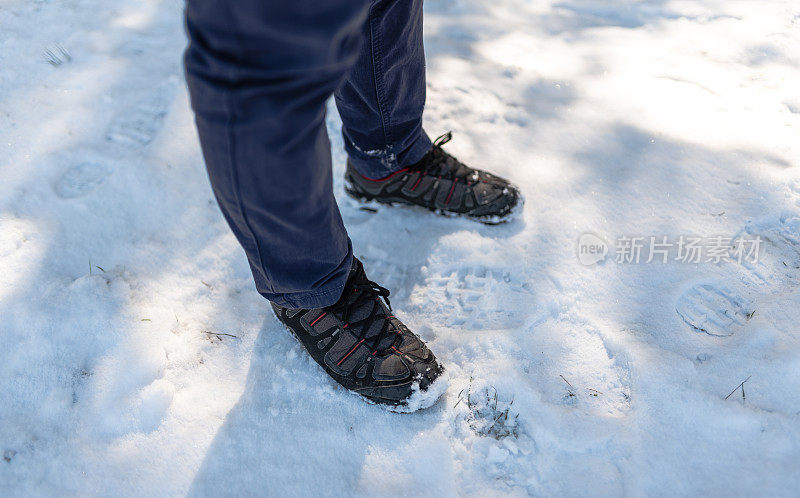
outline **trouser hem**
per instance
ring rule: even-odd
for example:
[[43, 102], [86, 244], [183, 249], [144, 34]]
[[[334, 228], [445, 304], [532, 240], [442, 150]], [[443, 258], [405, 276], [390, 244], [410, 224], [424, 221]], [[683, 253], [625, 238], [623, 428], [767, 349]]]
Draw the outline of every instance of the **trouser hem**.
[[333, 305], [339, 300], [346, 284], [346, 276], [345, 281], [337, 283], [328, 288], [312, 292], [283, 293], [279, 294], [261, 293], [265, 298], [278, 305], [284, 307], [298, 309], [318, 309]]
[[371, 150], [363, 150], [356, 145], [345, 135], [344, 139], [345, 149], [353, 166], [359, 173], [368, 178], [375, 179], [384, 178], [399, 170], [419, 162], [432, 147], [432, 142], [424, 130], [420, 129], [418, 134], [404, 150], [398, 153], [390, 146], [385, 149]]

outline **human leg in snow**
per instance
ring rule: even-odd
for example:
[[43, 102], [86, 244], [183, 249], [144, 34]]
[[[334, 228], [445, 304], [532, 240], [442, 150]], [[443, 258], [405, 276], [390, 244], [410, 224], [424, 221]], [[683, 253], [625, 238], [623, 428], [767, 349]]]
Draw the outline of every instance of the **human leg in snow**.
[[[389, 291], [368, 279], [360, 263], [355, 259], [332, 192], [330, 147], [325, 126], [325, 103], [357, 59], [368, 4], [365, 0], [331, 0], [311, 3], [264, 0], [208, 1], [188, 0], [187, 27], [191, 41], [185, 59], [189, 87], [208, 172], [223, 213], [246, 252], [260, 293], [272, 301], [276, 314], [331, 377], [350, 390], [395, 409], [410, 411], [431, 405], [447, 386], [441, 378], [442, 369], [423, 342], [390, 313]], [[373, 116], [363, 108], [360, 123], [368, 126]], [[381, 3], [371, 8], [394, 9]]]
[[320, 308], [338, 301], [352, 264], [352, 249], [333, 195], [330, 147], [325, 125], [325, 103], [357, 60], [368, 7], [366, 0], [327, 0], [323, 2], [287, 2], [279, 0], [187, 0], [186, 22], [190, 43], [185, 54], [186, 76], [208, 173], [220, 208], [248, 257], [258, 291], [274, 303], [294, 308]]
[[426, 95], [425, 62], [422, 32], [422, 0], [376, 0], [371, 3], [368, 19], [362, 28], [365, 42], [361, 45], [357, 62], [335, 94], [337, 106], [343, 121], [342, 133], [349, 158], [345, 177], [349, 194], [361, 200], [374, 200], [385, 203], [414, 205], [444, 214], [466, 216], [485, 223], [495, 224], [511, 220], [522, 205], [522, 198], [518, 189], [506, 180], [484, 171], [469, 168], [439, 147], [449, 140], [449, 134], [434, 147], [421, 125]]
[[362, 174], [371, 178], [381, 178], [419, 161], [431, 147], [431, 142], [422, 128], [422, 116], [426, 93], [422, 0], [375, 0], [370, 3], [368, 18], [361, 28], [363, 39], [356, 62], [343, 84], [335, 91], [336, 103], [343, 122], [342, 130], [346, 150], [355, 168]]

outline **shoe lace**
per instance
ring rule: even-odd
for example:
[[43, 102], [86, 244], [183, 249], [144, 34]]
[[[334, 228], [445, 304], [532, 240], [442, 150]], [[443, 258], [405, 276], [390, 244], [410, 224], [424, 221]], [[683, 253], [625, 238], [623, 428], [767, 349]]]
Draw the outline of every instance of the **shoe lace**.
[[[333, 313], [341, 317], [341, 320], [345, 322], [351, 331], [359, 330], [357, 337], [358, 342], [363, 340], [364, 345], [374, 350], [373, 354], [390, 349], [395, 345], [396, 339], [391, 342], [388, 346], [380, 348], [384, 340], [397, 332], [392, 325], [387, 314], [381, 309], [375, 310], [380, 307], [375, 301], [382, 298], [391, 312], [392, 308], [389, 299], [390, 291], [367, 278], [362, 269], [350, 282], [339, 301], [329, 308]], [[353, 313], [368, 304], [372, 306], [366, 317], [355, 321], [351, 321]], [[366, 337], [374, 322], [380, 319], [384, 320], [377, 334]]]
[[409, 169], [422, 172], [424, 174], [457, 181], [462, 178], [469, 186], [475, 183], [479, 180], [477, 172], [473, 169], [462, 163], [443, 149], [443, 146], [452, 140], [452, 131], [446, 133], [441, 135], [433, 142], [433, 146], [423, 158], [423, 159]]

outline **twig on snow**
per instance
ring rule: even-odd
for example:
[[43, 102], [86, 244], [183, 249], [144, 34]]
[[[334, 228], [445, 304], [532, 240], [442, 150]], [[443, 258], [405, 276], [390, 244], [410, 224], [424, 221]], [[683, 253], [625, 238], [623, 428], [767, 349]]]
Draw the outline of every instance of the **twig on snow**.
[[219, 337], [224, 336], [235, 338], [238, 338], [238, 336], [230, 334], [207, 331], [203, 331], [202, 333]]
[[726, 400], [730, 398], [731, 395], [741, 388], [742, 392], [742, 398], [745, 399], [744, 385], [752, 376], [752, 375], [747, 377], [747, 378], [734, 388], [735, 389], [728, 394], [724, 399]]

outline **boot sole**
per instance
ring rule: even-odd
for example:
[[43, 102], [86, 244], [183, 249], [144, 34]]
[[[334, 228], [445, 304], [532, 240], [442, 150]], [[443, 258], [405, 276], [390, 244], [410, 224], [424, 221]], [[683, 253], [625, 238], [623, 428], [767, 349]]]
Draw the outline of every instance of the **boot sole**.
[[466, 213], [459, 213], [438, 208], [431, 208], [410, 202], [403, 198], [391, 197], [377, 197], [362, 191], [356, 189], [353, 185], [352, 179], [346, 178], [344, 190], [349, 197], [363, 205], [367, 206], [372, 203], [376, 203], [380, 205], [405, 208], [415, 210], [421, 210], [428, 213], [433, 213], [444, 217], [453, 218], [462, 218], [492, 226], [505, 224], [513, 221], [518, 218], [522, 211], [524, 206], [524, 197], [520, 194], [518, 198], [518, 202], [504, 215], [472, 216]]

